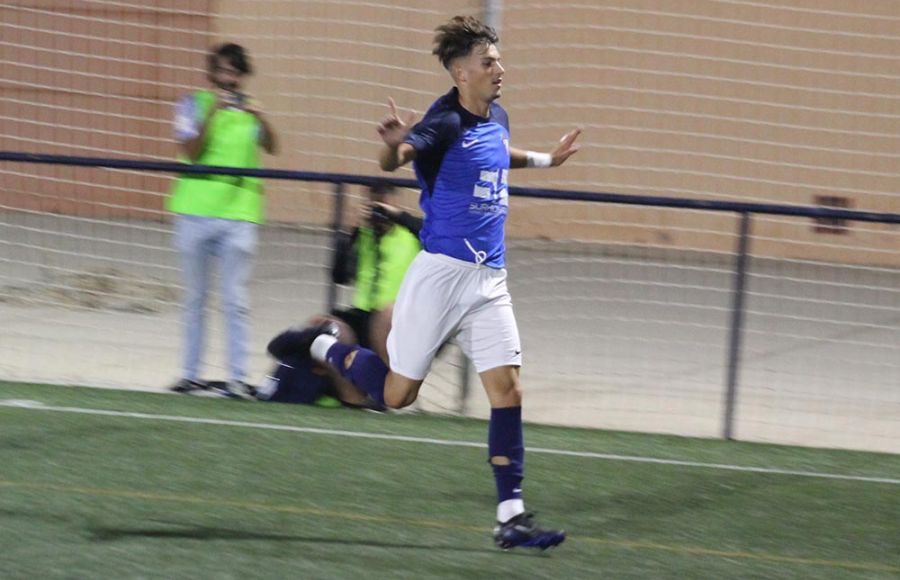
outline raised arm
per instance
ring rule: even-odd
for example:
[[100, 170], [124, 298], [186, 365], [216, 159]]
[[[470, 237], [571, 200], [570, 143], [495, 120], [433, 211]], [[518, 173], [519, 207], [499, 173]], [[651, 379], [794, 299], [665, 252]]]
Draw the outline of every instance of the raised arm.
[[541, 153], [510, 147], [510, 168], [516, 168], [535, 167], [539, 168], [554, 167], [561, 165], [570, 157], [578, 151], [580, 146], [574, 144], [581, 132], [581, 128], [576, 128], [563, 136], [555, 149], [549, 153]]
[[275, 131], [267, 116], [265, 114], [261, 104], [255, 99], [248, 96], [248, 100], [243, 109], [257, 117], [260, 124], [260, 144], [265, 151], [272, 155], [277, 155], [279, 151], [279, 142]]
[[404, 141], [412, 126], [416, 116], [414, 111], [410, 111], [402, 119], [398, 114], [394, 100], [389, 97], [389, 113], [380, 123], [377, 130], [384, 143], [379, 155], [379, 163], [382, 170], [391, 172], [409, 162], [415, 159], [416, 153], [415, 149]]
[[181, 154], [187, 157], [189, 161], [194, 162], [201, 156], [206, 146], [207, 132], [209, 121], [214, 113], [224, 106], [224, 100], [217, 92], [215, 100], [201, 120], [196, 117], [196, 104], [192, 95], [183, 98], [178, 104], [176, 111], [175, 132]]

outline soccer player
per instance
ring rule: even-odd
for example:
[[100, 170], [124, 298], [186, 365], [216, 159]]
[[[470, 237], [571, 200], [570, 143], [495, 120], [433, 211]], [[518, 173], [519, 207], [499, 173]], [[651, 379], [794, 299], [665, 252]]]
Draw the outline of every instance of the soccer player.
[[510, 147], [507, 113], [496, 101], [501, 95], [503, 74], [496, 32], [473, 17], [456, 16], [436, 29], [434, 53], [449, 73], [455, 86], [434, 102], [422, 120], [413, 126], [414, 114], [399, 116], [392, 99], [389, 114], [377, 128], [384, 143], [379, 158], [381, 169], [391, 172], [412, 161], [421, 189], [420, 205], [425, 215], [420, 236], [423, 247], [403, 280], [394, 309], [388, 347], [390, 370], [371, 351], [339, 343], [333, 327], [326, 324], [294, 337], [297, 350], [309, 349], [313, 358], [326, 362], [375, 399], [397, 409], [413, 403], [439, 346], [453, 336], [477, 369], [491, 405], [488, 448], [499, 500], [494, 540], [503, 549], [519, 546], [547, 549], [564, 541], [566, 532], [541, 528], [525, 510], [522, 494], [524, 454], [519, 373], [522, 358], [518, 331], [506, 282], [504, 232], [508, 209], [507, 171], [512, 168], [559, 166], [577, 151], [578, 128], [565, 135], [550, 153], [538, 153]]

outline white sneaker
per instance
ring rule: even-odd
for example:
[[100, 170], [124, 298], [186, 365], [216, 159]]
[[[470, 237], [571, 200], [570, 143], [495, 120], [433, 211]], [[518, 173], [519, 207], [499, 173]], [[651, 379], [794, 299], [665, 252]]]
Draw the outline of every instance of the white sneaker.
[[229, 396], [246, 400], [256, 400], [256, 398], [252, 388], [242, 381], [232, 380], [224, 383], [223, 389]]

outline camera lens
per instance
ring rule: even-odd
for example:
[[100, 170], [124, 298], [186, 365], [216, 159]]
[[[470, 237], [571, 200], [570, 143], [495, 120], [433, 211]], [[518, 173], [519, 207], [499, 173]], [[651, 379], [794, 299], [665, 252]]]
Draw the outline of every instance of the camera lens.
[[371, 222], [374, 224], [383, 224], [389, 222], [390, 218], [384, 210], [384, 209], [376, 205], [371, 208]]

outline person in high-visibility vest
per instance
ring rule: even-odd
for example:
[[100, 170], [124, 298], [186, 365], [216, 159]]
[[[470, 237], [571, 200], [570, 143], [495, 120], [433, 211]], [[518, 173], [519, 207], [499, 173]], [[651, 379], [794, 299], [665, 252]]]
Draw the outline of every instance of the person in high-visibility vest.
[[[228, 375], [225, 388], [231, 395], [249, 399], [253, 395], [245, 382], [249, 336], [249, 306], [247, 284], [252, 271], [260, 224], [264, 222], [264, 198], [261, 180], [254, 177], [222, 175], [183, 174], [175, 180], [165, 207], [174, 214], [174, 244], [179, 253], [184, 286], [183, 355], [181, 378], [170, 388], [177, 392], [186, 392], [206, 386], [200, 375], [205, 330], [205, 310], [213, 261], [219, 259], [221, 296], [227, 336]], [[213, 48], [208, 55], [208, 79], [212, 88], [187, 95], [176, 104], [175, 137], [179, 145], [179, 159], [185, 163], [244, 168], [261, 168], [259, 149], [276, 155], [279, 144], [274, 130], [259, 104], [243, 92], [244, 80], [253, 72], [247, 52], [241, 45], [226, 43]]]
[[390, 201], [396, 190], [388, 184], [381, 183], [368, 188], [368, 201], [362, 208], [359, 224], [349, 233], [345, 233], [340, 237], [332, 269], [332, 280], [339, 284], [353, 284], [354, 290], [351, 308], [334, 310], [332, 314], [347, 323], [355, 333], [358, 343], [374, 350], [386, 359], [386, 336], [389, 329], [391, 308], [395, 300], [405, 273], [421, 248], [418, 235], [422, 225], [422, 219], [396, 207]]
[[[387, 360], [386, 340], [390, 326], [392, 307], [407, 269], [421, 248], [418, 236], [423, 220], [391, 204], [395, 188], [389, 184], [379, 183], [368, 188], [366, 201], [360, 208], [358, 222], [352, 230], [338, 232], [337, 245], [332, 264], [332, 279], [334, 283], [354, 286], [351, 307], [333, 310], [329, 315], [316, 316], [306, 322], [304, 327], [313, 327], [328, 321], [339, 325], [343, 340], [348, 344], [364, 344]], [[285, 336], [291, 336], [301, 325], [281, 333], [270, 342], [268, 351], [278, 362], [255, 390], [256, 397], [262, 401], [294, 403], [384, 410], [384, 405], [372, 399], [364, 392], [326, 365], [299, 356], [280, 346]]]

